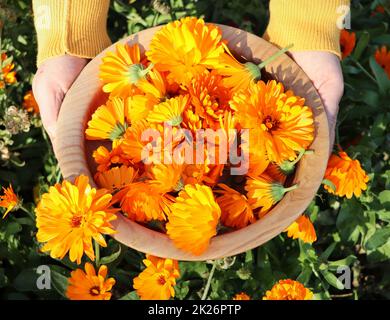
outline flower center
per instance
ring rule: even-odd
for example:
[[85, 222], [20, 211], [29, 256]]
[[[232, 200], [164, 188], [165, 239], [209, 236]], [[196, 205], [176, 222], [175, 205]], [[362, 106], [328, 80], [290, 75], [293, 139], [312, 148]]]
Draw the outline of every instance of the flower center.
[[279, 121], [278, 120], [274, 120], [271, 116], [267, 116], [264, 120], [263, 123], [266, 127], [267, 129], [271, 131], [277, 129], [278, 125], [279, 125]]
[[82, 216], [73, 216], [71, 220], [71, 224], [73, 228], [76, 228], [80, 226], [82, 221]]
[[166, 279], [165, 279], [164, 275], [160, 275], [158, 279], [157, 278], [157, 283], [160, 285], [164, 285], [166, 283]]
[[100, 288], [97, 286], [95, 286], [90, 289], [90, 294], [93, 296], [98, 296], [100, 293]]

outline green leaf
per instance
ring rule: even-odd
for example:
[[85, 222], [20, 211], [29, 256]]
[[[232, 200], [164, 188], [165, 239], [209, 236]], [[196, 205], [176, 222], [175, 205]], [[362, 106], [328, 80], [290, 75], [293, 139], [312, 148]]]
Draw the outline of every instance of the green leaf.
[[21, 231], [22, 230], [22, 226], [19, 223], [15, 222], [10, 222], [6, 227], [6, 231], [5, 236], [8, 237], [17, 233]]
[[36, 282], [39, 276], [37, 273], [35, 268], [29, 268], [21, 271], [14, 280], [13, 283], [13, 287], [18, 291], [26, 292], [27, 291], [37, 291], [39, 290]]
[[365, 248], [368, 250], [373, 250], [387, 243], [390, 239], [390, 226], [380, 229], [379, 229], [366, 241]]
[[118, 299], [119, 300], [139, 300], [139, 296], [137, 295], [136, 291], [132, 291], [130, 292]]
[[102, 264], [106, 265], [113, 262], [117, 259], [118, 259], [121, 254], [121, 246], [119, 245], [118, 249], [119, 250], [110, 255], [102, 258], [100, 260], [100, 264]]
[[342, 290], [344, 287], [341, 281], [332, 273], [326, 270], [322, 270], [321, 273], [327, 282], [332, 286], [340, 290]]
[[370, 65], [371, 68], [374, 74], [377, 81], [380, 92], [384, 95], [385, 95], [389, 92], [390, 88], [390, 80], [387, 75], [385, 71], [376, 61], [374, 56], [371, 56], [369, 61]]
[[337, 244], [338, 243], [334, 242], [332, 243], [331, 243], [325, 251], [320, 255], [319, 259], [323, 261], [329, 260], [328, 259], [333, 252], [337, 245]]
[[54, 270], [51, 270], [51, 282], [53, 286], [54, 289], [61, 295], [66, 298], [66, 292], [68, 285], [68, 278], [63, 275], [60, 273]]
[[353, 255], [350, 255], [346, 257], [346, 258], [335, 261], [332, 261], [328, 262], [328, 270], [332, 271], [336, 271], [338, 267], [343, 266], [349, 266], [353, 264], [357, 259], [357, 257]]
[[353, 54], [353, 58], [358, 61], [359, 61], [362, 54], [367, 47], [370, 39], [370, 36], [368, 32], [367, 31], [363, 31], [363, 32], [360, 36], [358, 42], [356, 46]]
[[378, 198], [380, 202], [385, 208], [389, 210], [390, 208], [390, 190], [385, 190], [381, 192], [380, 192], [378, 196]]

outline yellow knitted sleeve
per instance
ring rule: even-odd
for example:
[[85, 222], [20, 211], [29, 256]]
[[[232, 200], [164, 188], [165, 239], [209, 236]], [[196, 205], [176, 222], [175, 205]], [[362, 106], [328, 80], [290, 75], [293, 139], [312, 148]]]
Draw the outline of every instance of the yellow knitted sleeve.
[[38, 47], [37, 65], [39, 65], [48, 58], [68, 54], [86, 58], [93, 58], [105, 48], [111, 44], [106, 28], [106, 23], [109, 5], [110, 0], [33, 0], [34, 22], [37, 33]]
[[340, 31], [343, 19], [349, 11], [350, 0], [270, 0], [270, 21], [264, 36], [265, 39], [281, 47], [287, 47], [290, 43], [294, 45], [291, 51], [304, 51], [313, 50], [328, 51], [340, 56], [340, 47], [339, 43]]

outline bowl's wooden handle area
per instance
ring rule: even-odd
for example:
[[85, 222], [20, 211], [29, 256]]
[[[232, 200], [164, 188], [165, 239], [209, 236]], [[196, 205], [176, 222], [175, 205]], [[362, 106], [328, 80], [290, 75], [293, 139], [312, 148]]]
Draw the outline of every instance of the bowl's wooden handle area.
[[[312, 108], [315, 116], [316, 136], [311, 148], [315, 154], [304, 156], [298, 166], [293, 183], [299, 183], [299, 188], [289, 193], [264, 217], [248, 227], [213, 238], [207, 251], [200, 256], [196, 256], [177, 249], [166, 235], [146, 228], [119, 215], [114, 223], [117, 231], [114, 238], [126, 245], [140, 251], [162, 257], [167, 257], [179, 260], [201, 260], [214, 259], [234, 255], [256, 247], [268, 241], [283, 231], [306, 209], [320, 185], [327, 165], [329, 146], [329, 138], [327, 117], [319, 96], [310, 80], [294, 61], [287, 56], [283, 55], [268, 65], [265, 70], [283, 84], [287, 89], [291, 89], [298, 95], [306, 98], [306, 104]], [[100, 103], [104, 102], [98, 77], [98, 72], [101, 59], [105, 52], [115, 50], [115, 44], [107, 49], [89, 63], [72, 86], [65, 98], [59, 115], [57, 136], [56, 153], [64, 177], [68, 178], [83, 174], [88, 175], [92, 183], [91, 163], [90, 159], [93, 143], [85, 140], [84, 130], [91, 114]], [[243, 56], [248, 60], [257, 62], [265, 59], [277, 52], [277, 48], [261, 38], [238, 29], [226, 26], [220, 25], [229, 47], [236, 55]], [[139, 43], [143, 49], [147, 51], [152, 35], [161, 27], [157, 27], [137, 33], [119, 42]]]

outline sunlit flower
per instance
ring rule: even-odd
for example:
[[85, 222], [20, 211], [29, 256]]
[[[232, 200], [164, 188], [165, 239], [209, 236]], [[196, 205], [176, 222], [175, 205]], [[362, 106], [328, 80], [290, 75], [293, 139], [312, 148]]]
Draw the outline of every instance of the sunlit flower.
[[150, 165], [148, 169], [148, 173], [149, 183], [156, 186], [163, 192], [180, 191], [183, 187], [183, 182], [181, 176], [183, 169], [183, 165], [174, 163], [168, 164], [159, 163]]
[[327, 191], [341, 197], [345, 196], [349, 199], [352, 198], [353, 193], [357, 197], [359, 197], [363, 191], [367, 189], [367, 183], [370, 179], [364, 170], [363, 170], [359, 161], [351, 159], [344, 151], [340, 151], [338, 155], [332, 154], [329, 160], [325, 175], [325, 179], [329, 180], [334, 185], [335, 189], [327, 185], [324, 186]]
[[113, 143], [112, 149], [110, 150], [103, 146], [99, 146], [93, 153], [92, 155], [97, 165], [98, 163], [97, 170], [100, 172], [104, 172], [108, 170], [113, 167], [121, 165], [129, 166], [131, 164], [130, 160], [124, 153], [121, 147], [121, 144], [115, 141]]
[[268, 211], [271, 207], [282, 199], [285, 193], [286, 193], [299, 187], [296, 185], [286, 188], [279, 182], [264, 174], [257, 177], [249, 177], [245, 186], [245, 190], [247, 191], [247, 196], [251, 203], [252, 209], [261, 208], [259, 213], [264, 213]]
[[344, 59], [351, 55], [355, 47], [356, 43], [356, 35], [354, 32], [350, 32], [345, 29], [342, 29], [340, 35], [340, 46], [342, 55], [342, 59]]
[[219, 57], [224, 51], [224, 47], [222, 43], [222, 35], [221, 30], [217, 26], [209, 24], [205, 24], [204, 20], [191, 17], [187, 17], [177, 21], [171, 22], [159, 30], [154, 36], [150, 44], [150, 50], [145, 54], [159, 71], [170, 71], [169, 77], [180, 83], [185, 83], [190, 81], [194, 76], [203, 72], [208, 68], [215, 68], [219, 62]]
[[308, 243], [312, 243], [317, 240], [316, 233], [313, 225], [310, 220], [307, 216], [303, 214], [294, 222], [287, 228], [286, 233], [287, 231], [287, 236], [294, 239], [300, 239], [305, 242]]
[[210, 239], [217, 234], [216, 228], [221, 214], [221, 210], [215, 200], [212, 191], [210, 187], [196, 184], [197, 185], [186, 185], [177, 198], [175, 203], [171, 204], [171, 212], [168, 217], [169, 221], [166, 225], [167, 233], [177, 247], [181, 249], [192, 253], [195, 255], [200, 255], [207, 249]]
[[274, 163], [270, 163], [264, 172], [264, 174], [270, 177], [274, 180], [279, 182], [284, 185], [285, 181], [286, 181], [287, 177], [282, 171], [280, 167], [276, 164]]
[[234, 296], [233, 300], [251, 300], [250, 296], [244, 292], [240, 292], [242, 293], [238, 293]]
[[121, 138], [129, 125], [130, 121], [127, 111], [128, 111], [128, 99], [124, 100], [121, 98], [116, 97], [111, 100], [108, 100], [106, 104], [99, 107], [97, 109], [93, 114], [92, 119], [88, 122], [88, 126], [86, 130], [86, 138], [90, 140], [101, 140], [106, 139], [115, 140]]
[[216, 200], [221, 209], [221, 222], [226, 226], [234, 228], [242, 228], [256, 221], [253, 211], [249, 202], [246, 196], [231, 188], [224, 184], [219, 184], [220, 190], [215, 190], [214, 192], [219, 195]]
[[142, 63], [141, 58], [141, 53], [138, 44], [132, 45], [127, 44], [117, 44], [115, 52], [107, 52], [106, 56], [102, 58], [102, 63], [100, 66], [99, 78], [103, 81], [103, 91], [111, 94], [111, 96], [118, 96], [125, 98], [140, 92], [136, 86], [141, 79], [144, 79], [149, 71]]
[[285, 91], [282, 84], [273, 80], [266, 83], [260, 81], [255, 84], [250, 86], [248, 90], [237, 93], [232, 98], [231, 104], [241, 128], [252, 129], [260, 128], [258, 136], [264, 141], [268, 159], [279, 163], [285, 160], [294, 160], [297, 156], [296, 152], [306, 148], [310, 145], [314, 138], [314, 125], [313, 114], [310, 108], [304, 105], [305, 101], [303, 98], [294, 95], [292, 91]]
[[267, 291], [265, 297], [264, 295], [263, 300], [311, 300], [314, 294], [310, 290], [306, 288], [300, 283], [296, 281], [289, 279], [281, 280], [273, 286], [271, 290]]
[[176, 285], [176, 279], [180, 277], [178, 262], [172, 259], [166, 259], [153, 256], [147, 255], [143, 262], [146, 267], [137, 277], [133, 279], [133, 286], [142, 300], [169, 300], [170, 298], [175, 296], [174, 286]]
[[390, 80], [390, 51], [384, 46], [380, 47], [382, 48], [376, 50], [375, 55], [376, 62], [384, 69], [386, 73]]
[[100, 266], [97, 275], [93, 265], [87, 262], [84, 267], [85, 271], [81, 269], [77, 269], [71, 272], [71, 276], [68, 280], [68, 286], [66, 292], [66, 296], [71, 300], [110, 300], [112, 295], [110, 291], [115, 283], [115, 278], [107, 278], [108, 268], [104, 265]]
[[266, 149], [265, 144], [264, 135], [261, 128], [251, 129], [249, 132], [249, 142], [242, 139], [241, 148], [242, 152], [248, 154], [249, 160], [248, 175], [257, 176], [261, 175], [268, 167], [270, 162], [268, 158]]
[[108, 171], [100, 172], [96, 173], [95, 179], [100, 187], [108, 190], [112, 192], [119, 190], [127, 186], [132, 183], [137, 177], [137, 171], [133, 168], [122, 165], [121, 167], [114, 167]]
[[6, 208], [6, 210], [4, 214], [3, 215], [3, 219], [5, 218], [10, 211], [15, 210], [18, 208], [18, 203], [19, 205], [20, 201], [18, 197], [15, 193], [11, 184], [10, 186], [6, 188], [2, 187], [3, 193], [0, 197], [0, 207]]
[[[12, 84], [16, 83], [17, 79], [16, 78], [16, 72], [12, 70], [14, 70], [14, 64], [11, 62], [2, 67], [2, 71], [1, 73], [2, 77], [0, 80], [0, 89], [4, 88], [5, 84]], [[2, 52], [1, 57], [1, 61], [4, 62], [8, 58], [6, 54]]]
[[50, 252], [50, 257], [62, 259], [69, 252], [70, 261], [76, 261], [80, 264], [84, 253], [93, 261], [95, 256], [92, 244], [92, 238], [101, 246], [106, 247], [106, 242], [102, 234], [112, 234], [115, 232], [110, 222], [116, 219], [115, 212], [118, 210], [110, 208], [112, 196], [104, 189], [97, 190], [91, 187], [86, 176], [78, 176], [73, 184], [68, 181], [64, 181], [60, 184], [50, 187], [49, 192], [43, 195], [36, 209], [36, 221], [38, 230], [37, 237], [38, 241], [46, 244], [40, 249], [44, 252]]
[[176, 126], [180, 125], [183, 120], [182, 114], [187, 105], [189, 100], [188, 96], [181, 96], [183, 95], [177, 97], [169, 99], [154, 106], [153, 110], [148, 113], [147, 120], [152, 123], [162, 123], [166, 122], [169, 126]]
[[23, 102], [23, 108], [28, 112], [36, 114], [39, 114], [39, 107], [35, 99], [32, 91], [30, 90], [24, 95]]

